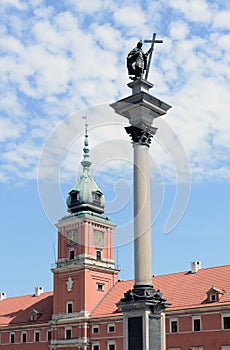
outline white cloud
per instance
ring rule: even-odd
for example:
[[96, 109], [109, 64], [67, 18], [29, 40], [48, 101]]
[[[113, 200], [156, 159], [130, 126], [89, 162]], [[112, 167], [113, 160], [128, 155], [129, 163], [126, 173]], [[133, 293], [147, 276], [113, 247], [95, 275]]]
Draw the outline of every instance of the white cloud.
[[[129, 6], [125, 6], [121, 8], [117, 8], [115, 12], [114, 13], [114, 19], [116, 23], [116, 24], [124, 26], [129, 28], [129, 31], [131, 28], [135, 28], [135, 33], [142, 32], [145, 25], [146, 18], [145, 14], [139, 5], [135, 4], [133, 4]], [[142, 31], [139, 30], [142, 28]]]
[[[154, 14], [144, 11], [140, 3], [133, 3], [126, 1], [122, 4], [105, 1], [94, 2], [90, 8], [90, 2], [71, 1], [73, 7], [69, 6], [70, 2], [65, 2], [65, 7], [60, 1], [60, 7], [52, 6], [48, 7], [41, 1], [33, 1], [33, 15], [25, 19], [25, 13], [15, 21], [16, 15], [13, 10], [8, 16], [8, 25], [1, 24], [0, 46], [2, 55], [0, 62], [1, 84], [1, 103], [0, 108], [3, 118], [2, 124], [5, 131], [1, 135], [3, 140], [10, 141], [14, 140], [17, 146], [5, 147], [3, 152], [4, 168], [3, 180], [10, 179], [6, 171], [12, 171], [11, 176], [23, 176], [23, 172], [29, 177], [35, 174], [36, 163], [44, 140], [57, 122], [70, 113], [86, 106], [110, 102], [130, 94], [131, 90], [126, 87], [128, 80], [125, 64], [126, 55], [136, 44], [137, 40], [151, 37], [154, 23], [163, 35], [164, 42], [154, 54], [150, 78], [157, 84], [151, 93], [161, 96], [163, 100], [173, 104], [174, 108], [170, 112], [168, 121], [185, 146], [189, 154], [192, 168], [197, 179], [218, 174], [218, 168], [221, 176], [227, 177], [228, 171], [224, 172], [224, 167], [229, 149], [229, 127], [226, 112], [229, 108], [229, 61], [230, 47], [229, 32], [225, 31], [212, 32], [209, 25], [214, 17], [214, 28], [220, 29], [221, 17], [225, 23], [226, 12], [216, 13], [216, 7], [205, 1], [171, 0], [169, 9], [166, 2], [165, 7], [151, 5], [148, 9], [154, 8]], [[167, 163], [167, 155], [161, 156], [155, 155], [157, 160], [165, 170], [169, 179], [174, 176]], [[185, 15], [175, 17], [165, 26], [165, 18], [173, 11], [172, 7]], [[201, 22], [205, 31], [198, 32], [196, 25], [188, 21]], [[106, 137], [113, 137], [114, 128], [106, 132]], [[18, 164], [15, 168], [9, 164]], [[72, 169], [65, 169], [69, 174]]]
[[1, 0], [1, 6], [10, 6], [16, 8], [20, 10], [25, 10], [27, 8], [27, 4], [26, 3], [19, 0]]
[[230, 10], [226, 10], [222, 11], [218, 11], [214, 17], [213, 26], [218, 29], [222, 29], [227, 30], [225, 29], [230, 29]]
[[185, 39], [185, 38], [188, 34], [190, 30], [188, 24], [183, 21], [179, 20], [179, 21], [172, 22], [170, 25], [170, 36], [175, 40], [180, 40]]
[[202, 22], [207, 23], [211, 21], [213, 15], [212, 11], [216, 8], [213, 6], [211, 6], [211, 4], [205, 0], [169, 0], [168, 4], [181, 12], [188, 19], [195, 22]]

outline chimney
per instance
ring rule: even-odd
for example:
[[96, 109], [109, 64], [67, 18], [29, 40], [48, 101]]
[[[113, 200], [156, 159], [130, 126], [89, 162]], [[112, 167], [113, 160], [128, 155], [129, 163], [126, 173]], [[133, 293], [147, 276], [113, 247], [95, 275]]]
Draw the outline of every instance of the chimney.
[[197, 271], [201, 269], [201, 262], [197, 261], [193, 261], [192, 263], [191, 261], [191, 273], [193, 274], [197, 273]]
[[2, 292], [0, 294], [0, 301], [4, 300], [5, 298], [6, 300], [6, 293]]
[[38, 285], [35, 289], [35, 296], [38, 297], [44, 292], [44, 288], [39, 286]]

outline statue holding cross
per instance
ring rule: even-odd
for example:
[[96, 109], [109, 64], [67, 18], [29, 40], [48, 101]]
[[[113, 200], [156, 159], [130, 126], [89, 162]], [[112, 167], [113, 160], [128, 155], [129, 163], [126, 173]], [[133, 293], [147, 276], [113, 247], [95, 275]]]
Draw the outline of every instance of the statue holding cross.
[[148, 76], [153, 52], [155, 43], [163, 43], [163, 40], [156, 40], [156, 33], [153, 33], [153, 36], [151, 40], [144, 40], [144, 43], [151, 43], [151, 46], [148, 52], [144, 53], [142, 49], [142, 44], [143, 46], [142, 40], [138, 42], [136, 47], [132, 50], [130, 52], [127, 57], [127, 66], [130, 79], [135, 80], [138, 78], [143, 78], [144, 73], [145, 71], [145, 75], [144, 79], [147, 80]]

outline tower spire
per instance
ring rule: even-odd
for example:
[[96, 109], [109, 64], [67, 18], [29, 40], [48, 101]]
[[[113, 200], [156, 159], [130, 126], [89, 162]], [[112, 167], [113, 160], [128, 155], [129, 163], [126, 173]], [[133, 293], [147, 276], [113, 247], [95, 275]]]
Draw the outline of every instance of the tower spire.
[[105, 199], [103, 193], [91, 175], [89, 169], [92, 163], [89, 159], [89, 152], [90, 154], [88, 135], [88, 123], [87, 116], [84, 116], [85, 122], [84, 142], [83, 149], [83, 159], [81, 162], [83, 169], [82, 175], [78, 179], [76, 183], [68, 194], [67, 199], [67, 205], [69, 213], [80, 213], [91, 212], [101, 214], [104, 212], [105, 203]]
[[87, 116], [84, 116], [83, 119], [85, 119], [85, 137], [84, 142], [83, 155], [83, 159], [81, 163], [81, 164], [83, 168], [83, 173], [88, 173], [89, 171], [89, 167], [90, 167], [92, 163], [89, 159], [89, 156], [90, 150], [88, 146], [89, 146], [88, 133], [88, 120]]

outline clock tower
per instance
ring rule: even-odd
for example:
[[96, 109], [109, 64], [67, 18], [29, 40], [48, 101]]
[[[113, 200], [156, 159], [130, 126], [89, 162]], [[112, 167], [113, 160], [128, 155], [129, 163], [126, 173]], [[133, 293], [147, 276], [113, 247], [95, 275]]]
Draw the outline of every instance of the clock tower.
[[114, 256], [114, 225], [107, 216], [104, 215], [105, 199], [103, 193], [90, 174], [91, 161], [89, 159], [88, 136], [88, 125], [86, 121], [85, 128], [85, 136], [83, 152], [83, 159], [81, 163], [83, 169], [82, 174], [75, 185], [68, 194], [67, 201], [67, 208], [69, 214], [60, 219], [56, 226], [58, 229], [58, 259], [55, 268], [52, 270], [54, 274], [54, 291], [53, 320], [64, 319], [70, 319], [72, 314], [75, 318], [89, 315], [98, 303], [117, 281], [118, 271], [115, 267]]

